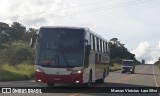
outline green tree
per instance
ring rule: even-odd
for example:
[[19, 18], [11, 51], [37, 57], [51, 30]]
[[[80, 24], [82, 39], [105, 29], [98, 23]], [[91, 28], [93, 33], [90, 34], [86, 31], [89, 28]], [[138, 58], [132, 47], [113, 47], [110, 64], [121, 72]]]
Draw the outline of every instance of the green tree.
[[29, 28], [29, 30], [27, 30], [23, 36], [23, 41], [29, 42], [32, 35], [36, 34], [38, 30], [33, 28]]
[[109, 46], [110, 44], [110, 52], [111, 64], [116, 63], [121, 63], [122, 59], [129, 59], [137, 61], [135, 57], [135, 54], [130, 53], [127, 49], [127, 48], [124, 47], [124, 44], [120, 43], [120, 41], [118, 41], [118, 38], [112, 38], [110, 41]]
[[4, 44], [8, 43], [10, 40], [9, 35], [10, 37], [9, 32], [10, 34], [10, 28], [8, 24], [0, 22], [0, 48], [3, 48], [4, 46]]
[[21, 41], [17, 41], [19, 42], [12, 42], [12, 44], [8, 46], [8, 47], [2, 50], [1, 49], [0, 57], [1, 55], [1, 59], [3, 59], [3, 63], [9, 63], [11, 65], [15, 65], [19, 64], [23, 62], [25, 62], [29, 63], [34, 64], [34, 49], [29, 49], [28, 44], [29, 43], [25, 43]]
[[26, 31], [26, 27], [25, 27], [19, 23], [17, 22], [13, 22], [12, 26], [11, 24], [11, 29], [10, 36], [12, 39], [13, 40], [17, 40], [15, 41], [22, 40], [23, 39], [23, 35], [24, 35]]

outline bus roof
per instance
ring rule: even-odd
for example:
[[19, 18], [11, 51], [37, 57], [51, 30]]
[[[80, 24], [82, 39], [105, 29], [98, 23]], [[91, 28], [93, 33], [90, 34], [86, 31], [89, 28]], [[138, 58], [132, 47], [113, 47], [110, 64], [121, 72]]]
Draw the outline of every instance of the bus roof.
[[125, 61], [135, 61], [133, 60], [122, 60]]
[[98, 34], [86, 27], [82, 27], [68, 26], [42, 26], [41, 28], [40, 26], [40, 30], [42, 28], [58, 28], [71, 29], [82, 29], [88, 31], [94, 35], [107, 42], [109, 41]]
[[107, 42], [108, 42], [108, 40], [104, 38], [100, 35], [96, 33], [88, 28], [89, 31], [94, 35]]
[[42, 26], [41, 28], [40, 26], [40, 30], [42, 28], [58, 28], [71, 29], [88, 29], [84, 27], [79, 27], [67, 26]]

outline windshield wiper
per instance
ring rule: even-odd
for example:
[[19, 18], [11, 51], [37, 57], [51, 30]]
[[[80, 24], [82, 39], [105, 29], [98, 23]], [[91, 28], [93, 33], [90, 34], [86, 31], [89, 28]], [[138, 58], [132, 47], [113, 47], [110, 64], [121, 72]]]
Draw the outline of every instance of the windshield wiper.
[[62, 50], [61, 49], [61, 53], [64, 59], [66, 64], [67, 64], [68, 67], [71, 67], [68, 61], [66, 56]]
[[58, 66], [59, 64], [59, 53], [61, 53], [63, 58], [64, 58], [65, 62], [69, 68], [70, 66], [70, 65], [68, 61], [66, 56], [61, 48], [62, 47], [61, 42], [61, 40], [62, 36], [61, 38], [62, 34], [61, 33], [59, 40], [59, 45], [58, 52], [59, 50], [58, 55]]

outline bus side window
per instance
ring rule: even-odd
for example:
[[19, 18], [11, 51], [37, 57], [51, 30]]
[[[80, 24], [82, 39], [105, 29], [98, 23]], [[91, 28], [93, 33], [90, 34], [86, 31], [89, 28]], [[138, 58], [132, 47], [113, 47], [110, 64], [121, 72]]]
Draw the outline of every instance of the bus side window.
[[104, 41], [102, 39], [102, 53], [104, 53]]
[[110, 47], [108, 43], [107, 45], [107, 51], [109, 54], [110, 51]]
[[95, 36], [93, 36], [93, 50], [95, 50]]
[[106, 42], [104, 42], [104, 53], [106, 53]]
[[99, 41], [99, 52], [102, 52], [102, 48], [101, 50], [102, 46], [100, 38]]
[[103, 47], [104, 51], [104, 55], [106, 52], [105, 45], [106, 47], [105, 42], [104, 40], [103, 44], [104, 46]]
[[99, 53], [99, 39], [97, 38], [96, 37], [97, 41], [96, 39], [97, 43], [97, 50]]
[[92, 34], [90, 34], [90, 38], [91, 44], [91, 50], [93, 50], [93, 39]]
[[106, 42], [106, 53], [109, 53], [108, 44]]
[[95, 51], [97, 51], [97, 38], [96, 40], [97, 37], [94, 38], [95, 42]]

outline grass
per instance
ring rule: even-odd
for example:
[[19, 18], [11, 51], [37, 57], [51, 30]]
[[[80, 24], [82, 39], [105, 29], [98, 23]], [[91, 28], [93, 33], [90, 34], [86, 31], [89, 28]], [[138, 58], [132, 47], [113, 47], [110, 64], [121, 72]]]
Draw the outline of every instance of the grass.
[[121, 69], [121, 65], [116, 63], [114, 63], [112, 67], [111, 65], [109, 69], [110, 72], [120, 70]]
[[21, 64], [14, 66], [10, 66], [9, 64], [5, 64], [1, 66], [0, 71], [0, 81], [8, 81], [19, 80], [23, 80], [32, 79], [34, 75], [34, 66], [29, 64]]

